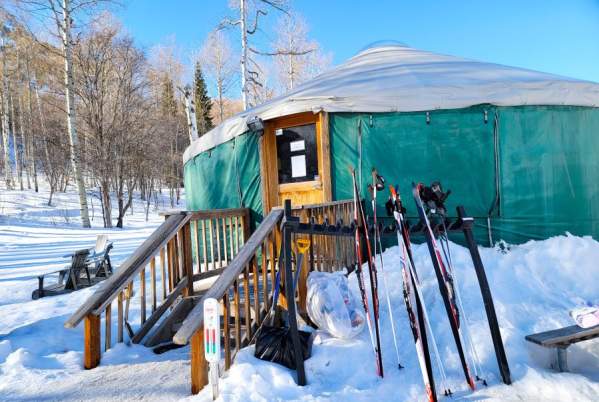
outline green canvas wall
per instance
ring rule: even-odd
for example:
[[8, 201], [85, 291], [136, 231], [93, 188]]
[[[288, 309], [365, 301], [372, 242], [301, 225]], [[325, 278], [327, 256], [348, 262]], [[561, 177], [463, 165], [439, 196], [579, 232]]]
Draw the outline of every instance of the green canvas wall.
[[251, 209], [253, 224], [260, 222], [262, 217], [262, 208], [258, 136], [252, 133], [247, 133], [220, 145], [209, 151], [200, 154], [186, 163], [184, 171], [184, 180], [186, 192], [187, 210], [199, 210], [246, 207]]
[[[416, 216], [411, 190], [411, 181], [419, 181], [429, 184], [434, 180], [441, 180], [445, 189], [453, 190], [447, 204], [449, 213], [455, 215], [455, 204], [463, 204], [468, 213], [477, 218], [477, 237], [481, 244], [488, 244], [487, 217], [491, 217], [492, 239], [518, 243], [537, 238], [545, 238], [567, 232], [599, 238], [599, 159], [593, 155], [599, 150], [599, 108], [549, 106], [501, 107], [482, 105], [465, 109], [432, 111], [428, 113], [336, 114], [330, 117], [333, 187], [334, 199], [351, 198], [351, 181], [348, 166], [361, 167], [362, 193], [366, 194], [372, 168], [376, 167], [389, 183], [399, 184], [409, 216]], [[379, 202], [379, 211], [387, 197], [386, 193]], [[500, 202], [493, 207], [496, 196]]]
[[[477, 218], [477, 238], [481, 244], [488, 244], [487, 219], [490, 215], [493, 239], [517, 243], [536, 238], [544, 238], [569, 232], [599, 238], [599, 159], [594, 155], [599, 149], [599, 108], [546, 106], [496, 107], [488, 104], [463, 109], [430, 111], [428, 121], [426, 112], [369, 114], [341, 113], [329, 115], [333, 196], [336, 200], [352, 198], [350, 166], [358, 169], [362, 179], [361, 192], [366, 196], [372, 168], [376, 167], [389, 183], [399, 184], [409, 216], [415, 216], [411, 187], [412, 180], [428, 183], [439, 179], [452, 193], [447, 203], [449, 213], [454, 215], [457, 203], [464, 205], [468, 213]], [[260, 187], [258, 139], [255, 134], [247, 133], [189, 160], [184, 169], [188, 209], [232, 208], [243, 205], [251, 208], [254, 222], [261, 220], [262, 208]], [[379, 211], [383, 211], [387, 195], [379, 192]]]

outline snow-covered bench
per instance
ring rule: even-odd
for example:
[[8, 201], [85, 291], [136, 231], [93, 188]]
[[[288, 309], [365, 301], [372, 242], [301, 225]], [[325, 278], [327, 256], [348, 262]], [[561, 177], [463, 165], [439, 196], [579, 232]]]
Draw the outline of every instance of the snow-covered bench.
[[548, 348], [556, 348], [556, 369], [562, 372], [568, 371], [567, 360], [567, 348], [572, 344], [582, 341], [588, 340], [599, 337], [599, 325], [589, 328], [582, 328], [577, 325], [574, 325], [563, 328], [544, 332], [528, 335], [524, 338], [528, 341]]

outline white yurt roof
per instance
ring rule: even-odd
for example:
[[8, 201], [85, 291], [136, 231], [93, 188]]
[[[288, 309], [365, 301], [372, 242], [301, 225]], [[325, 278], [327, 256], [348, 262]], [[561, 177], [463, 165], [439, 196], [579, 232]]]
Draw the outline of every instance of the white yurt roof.
[[404, 112], [462, 108], [479, 104], [491, 104], [501, 106], [536, 105], [566, 105], [599, 107], [599, 84], [525, 69], [437, 54], [396, 44], [368, 48], [336, 67], [295, 88], [288, 93], [231, 117], [192, 143], [184, 153], [184, 162], [247, 131], [246, 120], [255, 116], [265, 120], [306, 111], [349, 112]]

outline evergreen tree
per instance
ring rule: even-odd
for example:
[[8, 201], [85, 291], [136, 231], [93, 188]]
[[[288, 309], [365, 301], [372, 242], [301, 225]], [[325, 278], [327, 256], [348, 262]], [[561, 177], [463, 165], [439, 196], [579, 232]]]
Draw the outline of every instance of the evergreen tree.
[[195, 66], [194, 83], [194, 94], [196, 110], [196, 115], [198, 134], [200, 136], [213, 128], [213, 123], [210, 115], [212, 106], [211, 98], [208, 96], [206, 84], [202, 72], [201, 67], [198, 61]]

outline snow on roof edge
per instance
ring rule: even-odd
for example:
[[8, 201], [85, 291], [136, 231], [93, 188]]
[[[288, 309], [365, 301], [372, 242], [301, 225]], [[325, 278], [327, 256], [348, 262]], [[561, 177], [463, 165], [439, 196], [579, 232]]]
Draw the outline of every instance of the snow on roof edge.
[[250, 117], [258, 116], [265, 121], [287, 115], [310, 111], [379, 113], [390, 112], [412, 112], [445, 109], [458, 109], [481, 104], [490, 104], [498, 106], [542, 105], [547, 106], [580, 106], [599, 107], [599, 84], [591, 82], [536, 71], [421, 51], [400, 45], [368, 48], [332, 69], [297, 87], [289, 93], [273, 99], [229, 118], [192, 143], [183, 154], [184, 164], [197, 155], [248, 131], [246, 121]]

